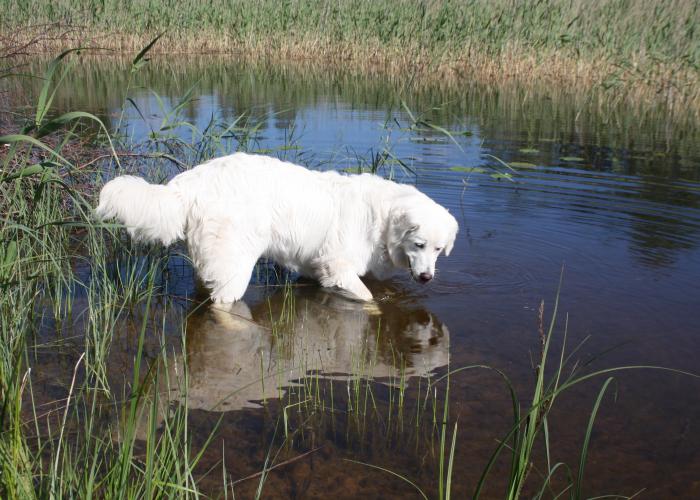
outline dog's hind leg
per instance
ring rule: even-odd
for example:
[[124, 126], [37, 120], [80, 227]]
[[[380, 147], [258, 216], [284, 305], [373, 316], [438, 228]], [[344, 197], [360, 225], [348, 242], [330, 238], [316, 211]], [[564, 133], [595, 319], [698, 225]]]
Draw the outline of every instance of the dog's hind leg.
[[256, 236], [255, 229], [243, 224], [236, 224], [235, 218], [222, 216], [215, 218], [211, 218], [203, 222], [188, 239], [195, 266], [200, 276], [210, 289], [213, 301], [217, 303], [231, 303], [241, 299], [247, 288], [255, 265], [262, 252], [260, 238]]
[[223, 273], [218, 277], [212, 280], [208, 280], [208, 284], [211, 289], [211, 297], [214, 302], [226, 304], [236, 302], [242, 298], [248, 286], [257, 258], [252, 259], [239, 259], [235, 270], [233, 269], [228, 273]]

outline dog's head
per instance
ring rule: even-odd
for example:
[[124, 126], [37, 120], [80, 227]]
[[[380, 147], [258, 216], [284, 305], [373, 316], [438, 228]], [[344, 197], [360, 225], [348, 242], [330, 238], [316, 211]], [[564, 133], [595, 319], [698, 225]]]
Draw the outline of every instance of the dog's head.
[[414, 280], [424, 283], [429, 282], [435, 274], [435, 264], [438, 256], [442, 253], [449, 255], [453, 247], [458, 229], [458, 224], [455, 218], [443, 207], [418, 192], [416, 195], [404, 196], [396, 200], [390, 211], [387, 241], [387, 250], [394, 266], [409, 269]]

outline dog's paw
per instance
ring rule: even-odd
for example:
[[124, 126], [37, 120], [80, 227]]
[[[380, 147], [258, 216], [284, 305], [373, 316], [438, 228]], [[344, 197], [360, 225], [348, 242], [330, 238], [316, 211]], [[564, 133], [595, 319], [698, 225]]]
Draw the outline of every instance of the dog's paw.
[[226, 309], [232, 307], [235, 303], [239, 301], [241, 297], [237, 296], [233, 294], [217, 293], [213, 293], [211, 297], [214, 304], [222, 308]]
[[333, 292], [345, 298], [353, 301], [358, 302], [368, 303], [373, 301], [373, 297], [369, 290], [364, 291], [360, 290], [356, 291], [341, 287], [335, 286], [328, 289]]

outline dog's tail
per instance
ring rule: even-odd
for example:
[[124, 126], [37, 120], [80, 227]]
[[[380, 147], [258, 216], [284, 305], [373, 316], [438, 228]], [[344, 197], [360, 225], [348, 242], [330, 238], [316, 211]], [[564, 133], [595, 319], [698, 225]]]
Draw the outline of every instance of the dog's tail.
[[113, 218], [124, 224], [132, 238], [146, 242], [160, 242], [166, 246], [184, 237], [186, 214], [185, 208], [181, 200], [171, 187], [164, 185], [155, 185], [147, 183], [144, 179], [133, 176], [120, 176], [110, 181], [102, 188], [99, 198], [99, 204], [95, 212], [101, 220]]

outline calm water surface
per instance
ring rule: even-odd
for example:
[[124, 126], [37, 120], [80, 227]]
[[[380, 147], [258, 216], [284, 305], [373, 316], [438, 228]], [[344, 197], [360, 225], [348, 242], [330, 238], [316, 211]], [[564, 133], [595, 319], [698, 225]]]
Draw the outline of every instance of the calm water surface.
[[[415, 391], [427, 383], [420, 377], [472, 364], [486, 364], [506, 372], [526, 405], [534, 380], [532, 361], [539, 354], [538, 309], [542, 299], [549, 318], [563, 268], [560, 312], [552, 349], [557, 357], [563, 344], [563, 323], [568, 320], [567, 351], [585, 342], [572, 358], [589, 370], [624, 365], [659, 365], [697, 372], [700, 347], [700, 149], [697, 130], [684, 124], [669, 125], [654, 109], [641, 112], [595, 103], [559, 91], [441, 87], [412, 89], [404, 83], [299, 67], [254, 67], [226, 60], [154, 62], [133, 81], [123, 122], [127, 134], [143, 141], [192, 86], [192, 98], [180, 116], [203, 130], [213, 121], [229, 121], [242, 114], [258, 131], [245, 147], [322, 169], [358, 170], [373, 156], [392, 152], [378, 173], [413, 183], [456, 215], [461, 226], [453, 255], [439, 260], [437, 280], [420, 287], [400, 273], [392, 281], [368, 283], [379, 300], [378, 310], [370, 310], [328, 295], [309, 282], [290, 289], [263, 286], [260, 275], [233, 315], [206, 307], [196, 308], [186, 326], [190, 379], [189, 404], [196, 448], [223, 417], [203, 465], [216, 468], [203, 481], [215, 493], [224, 467], [233, 481], [261, 471], [268, 450], [280, 448], [278, 396], [297, 391], [307, 373], [322, 379], [327, 401], [346, 411], [354, 401], [346, 375], [371, 373], [385, 382], [374, 386], [373, 403], [384, 417], [368, 417], [361, 422], [340, 410], [317, 422], [296, 421], [298, 433], [277, 461], [316, 451], [269, 474], [264, 491], [269, 497], [324, 498], [384, 498], [416, 496], [410, 485], [382, 472], [343, 460], [349, 458], [395, 470], [431, 492], [437, 492], [437, 442], [429, 424], [400, 426], [387, 417], [397, 395], [390, 389], [404, 372], [407, 378], [405, 412], [416, 412]], [[700, 382], [689, 377], [652, 371], [628, 371], [616, 377], [616, 397], [605, 397], [593, 435], [585, 481], [587, 495], [642, 493], [641, 498], [697, 498], [700, 494]], [[450, 426], [458, 422], [453, 495], [467, 497], [511, 419], [509, 396], [501, 380], [491, 371], [463, 371], [450, 378]], [[113, 127], [119, 122], [129, 72], [119, 62], [82, 61], [56, 96], [59, 109], [94, 111]], [[576, 467], [581, 441], [602, 378], [573, 389], [556, 402], [550, 425], [553, 459]], [[173, 268], [170, 285], [172, 293], [198, 301], [204, 297], [187, 265], [181, 262]], [[500, 498], [505, 462], [495, 467], [486, 497]], [[257, 488], [258, 478], [236, 484], [236, 493], [248, 498]], [[422, 124], [410, 129], [416, 117], [453, 132], [452, 139]], [[166, 131], [189, 139], [187, 126]], [[126, 339], [123, 346], [125, 363], [133, 349]], [[515, 171], [507, 170], [496, 158], [511, 163]], [[282, 328], [269, 318], [285, 317]], [[174, 336], [183, 322], [173, 320]], [[183, 403], [175, 390], [170, 399]]]

